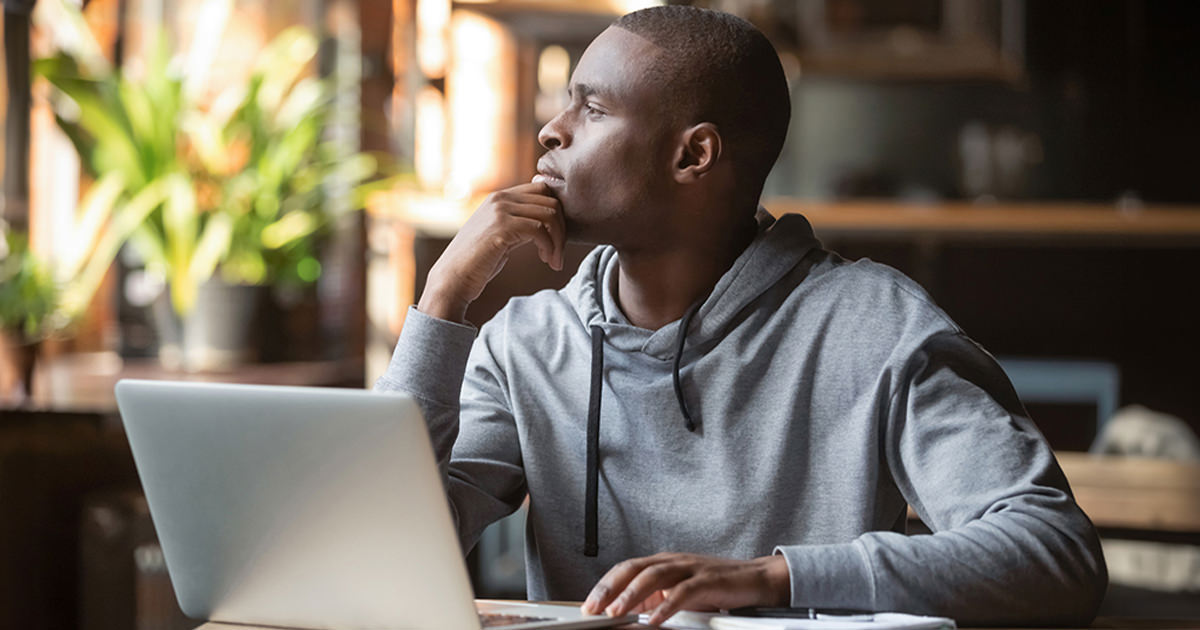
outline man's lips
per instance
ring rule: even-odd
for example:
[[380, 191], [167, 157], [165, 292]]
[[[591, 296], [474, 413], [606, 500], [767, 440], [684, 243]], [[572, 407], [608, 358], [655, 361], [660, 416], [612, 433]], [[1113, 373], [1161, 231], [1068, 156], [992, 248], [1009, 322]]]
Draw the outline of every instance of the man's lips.
[[565, 179], [552, 167], [547, 163], [543, 161], [539, 161], [536, 175], [532, 179], [533, 182], [543, 182], [552, 186], [565, 184]]

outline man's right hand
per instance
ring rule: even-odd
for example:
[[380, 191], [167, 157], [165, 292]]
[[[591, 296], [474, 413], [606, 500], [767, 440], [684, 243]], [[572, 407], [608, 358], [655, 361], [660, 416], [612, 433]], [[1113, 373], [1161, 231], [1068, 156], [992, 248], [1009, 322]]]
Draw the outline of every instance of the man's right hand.
[[555, 270], [562, 270], [565, 227], [561, 205], [544, 182], [539, 181], [520, 185], [492, 193], [464, 225], [432, 268], [417, 308], [426, 315], [457, 322], [464, 322], [467, 308], [506, 264], [512, 250], [532, 241], [537, 247], [540, 259]]

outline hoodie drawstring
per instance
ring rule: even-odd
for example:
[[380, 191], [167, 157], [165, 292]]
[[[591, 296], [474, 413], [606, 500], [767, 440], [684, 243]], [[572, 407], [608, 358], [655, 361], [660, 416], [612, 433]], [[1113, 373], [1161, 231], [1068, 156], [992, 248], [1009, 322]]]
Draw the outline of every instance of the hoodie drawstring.
[[703, 301], [700, 301], [690, 308], [683, 316], [678, 334], [678, 338], [672, 373], [674, 389], [680, 410], [685, 420], [685, 426], [689, 432], [695, 432], [697, 426], [689, 410], [682, 391], [680, 379], [680, 366], [688, 329], [691, 321], [701, 305]]
[[592, 362], [587, 431], [586, 466], [585, 529], [584, 556], [594, 557], [598, 555], [597, 529], [599, 432], [603, 362], [603, 352], [604, 334], [601, 326], [591, 326], [592, 350]]
[[[587, 557], [596, 557], [598, 553], [598, 478], [599, 432], [602, 390], [604, 332], [601, 326], [594, 325], [590, 327], [592, 344], [592, 359], [587, 428], [584, 553]], [[674, 389], [679, 406], [685, 420], [685, 426], [689, 432], [694, 432], [697, 426], [686, 404], [680, 382], [680, 364], [689, 324], [701, 305], [702, 301], [689, 309], [682, 318], [672, 372]]]

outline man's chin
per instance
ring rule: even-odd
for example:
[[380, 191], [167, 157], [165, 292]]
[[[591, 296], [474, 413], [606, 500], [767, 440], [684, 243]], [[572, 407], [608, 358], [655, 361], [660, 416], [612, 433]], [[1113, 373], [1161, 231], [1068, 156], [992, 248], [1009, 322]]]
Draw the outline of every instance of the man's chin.
[[586, 236], [586, 230], [583, 225], [573, 218], [568, 211], [564, 208], [563, 214], [566, 240], [572, 243], [587, 243]]
[[567, 242], [576, 244], [591, 245], [596, 245], [603, 244], [603, 239], [599, 238], [594, 227], [572, 218], [569, 214], [564, 211], [565, 234]]
[[594, 217], [601, 214], [593, 208], [580, 211], [577, 206], [570, 205], [564, 200], [563, 205], [563, 213], [566, 239], [568, 242], [587, 245], [611, 245], [620, 240], [618, 226], [608, 221], [588, 220], [588, 217]]

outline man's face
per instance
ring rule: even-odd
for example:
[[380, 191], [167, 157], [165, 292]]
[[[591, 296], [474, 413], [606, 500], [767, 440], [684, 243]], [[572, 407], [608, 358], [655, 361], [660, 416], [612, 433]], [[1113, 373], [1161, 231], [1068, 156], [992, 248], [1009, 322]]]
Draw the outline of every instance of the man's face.
[[596, 38], [582, 56], [573, 75], [570, 88], [571, 104], [540, 130], [539, 142], [549, 150], [538, 162], [539, 177], [547, 183], [562, 203], [570, 239], [596, 243], [631, 244], [653, 233], [656, 206], [671, 181], [672, 135], [648, 69], [653, 59], [663, 51], [642, 37], [612, 26]]

